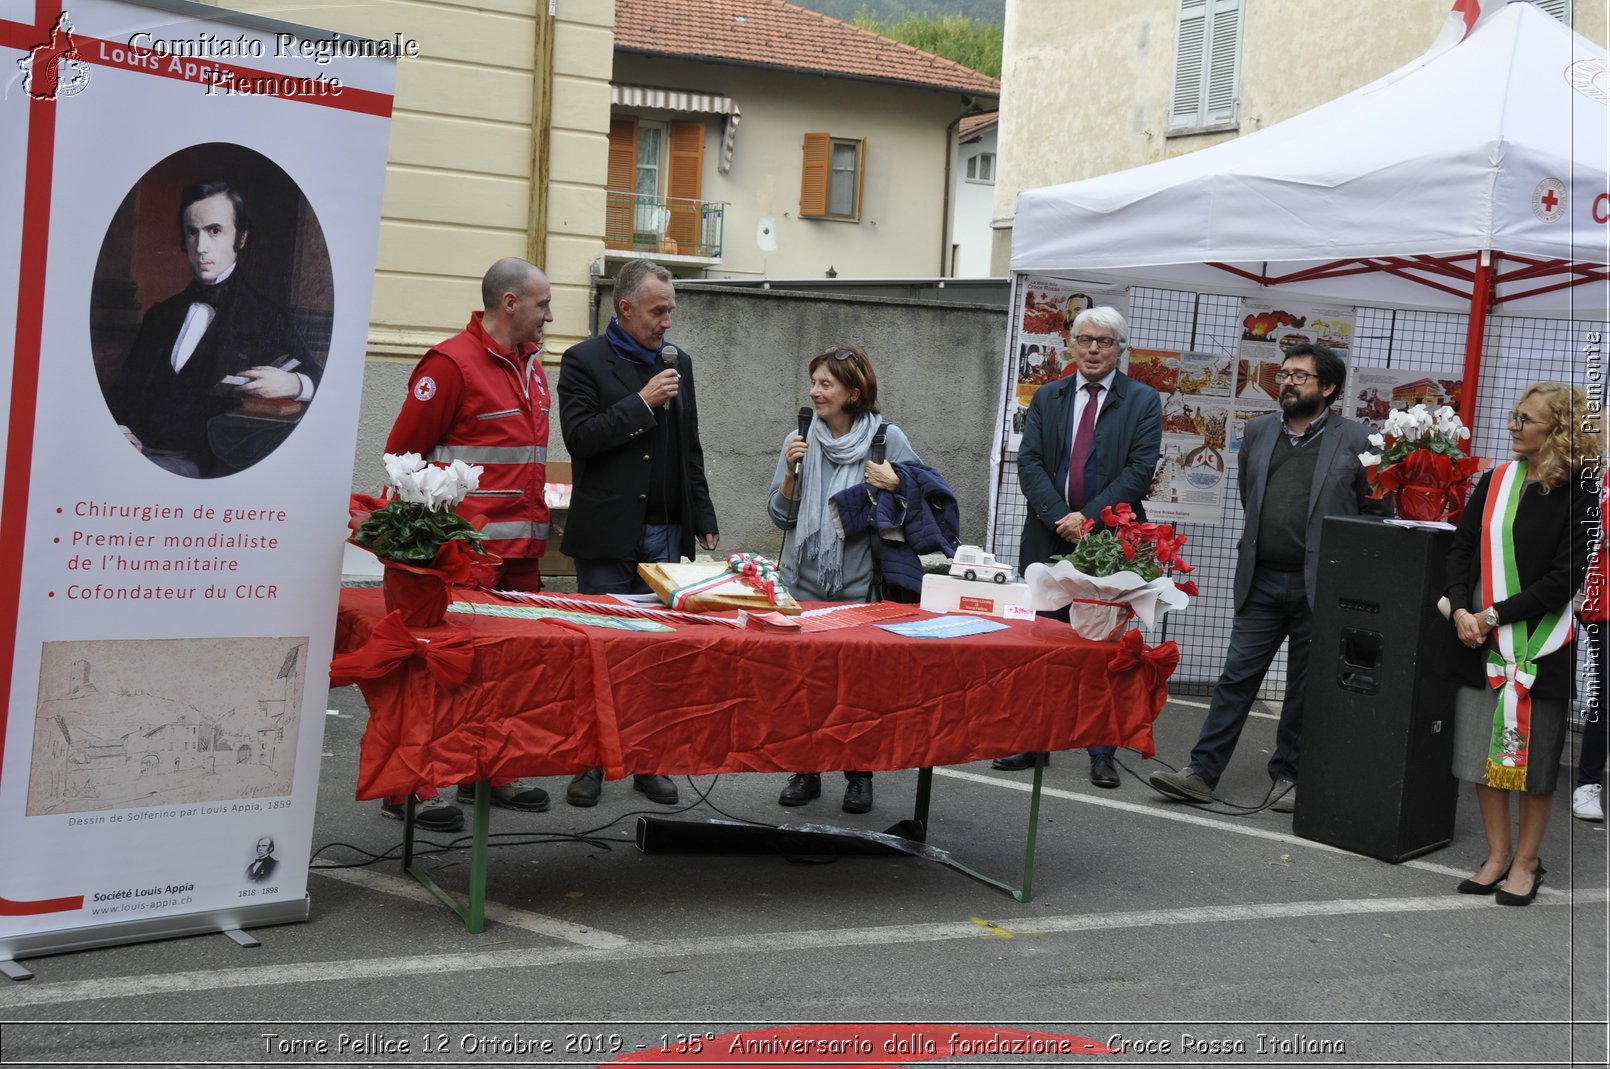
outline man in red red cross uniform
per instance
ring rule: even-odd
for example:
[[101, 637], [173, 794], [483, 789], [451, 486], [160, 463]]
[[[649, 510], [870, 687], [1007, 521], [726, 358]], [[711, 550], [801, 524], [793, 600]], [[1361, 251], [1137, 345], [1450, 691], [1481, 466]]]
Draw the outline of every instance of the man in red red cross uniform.
[[482, 280], [483, 311], [473, 313], [465, 330], [433, 347], [412, 371], [407, 396], [385, 445], [387, 454], [416, 453], [428, 461], [447, 465], [456, 459], [483, 468], [478, 489], [466, 497], [458, 510], [467, 517], [485, 516], [483, 549], [504, 559], [500, 565], [478, 566], [474, 581], [485, 588], [536, 592], [541, 588], [540, 559], [546, 549], [550, 515], [544, 498], [546, 454], [549, 432], [550, 392], [540, 358], [543, 325], [552, 321], [550, 286], [546, 274], [525, 260], [511, 257], [495, 262]]
[[[523, 259], [508, 257], [493, 264], [482, 280], [483, 310], [473, 313], [465, 330], [433, 347], [417, 364], [410, 378], [408, 393], [385, 445], [387, 454], [416, 453], [428, 461], [447, 465], [456, 459], [482, 468], [478, 489], [465, 498], [458, 510], [467, 517], [485, 516], [483, 548], [503, 558], [498, 565], [477, 565], [473, 580], [484, 588], [537, 592], [541, 587], [540, 560], [546, 549], [550, 517], [544, 494], [551, 394], [540, 357], [543, 328], [552, 321], [550, 284], [544, 272]], [[544, 812], [550, 804], [546, 790], [512, 781], [492, 781], [492, 804], [521, 811]], [[451, 805], [433, 804], [416, 812], [416, 821], [422, 829], [452, 832], [463, 827], [463, 812]], [[388, 816], [401, 817], [404, 799], [387, 798], [383, 810]], [[459, 785], [458, 801], [473, 801], [473, 783]]]

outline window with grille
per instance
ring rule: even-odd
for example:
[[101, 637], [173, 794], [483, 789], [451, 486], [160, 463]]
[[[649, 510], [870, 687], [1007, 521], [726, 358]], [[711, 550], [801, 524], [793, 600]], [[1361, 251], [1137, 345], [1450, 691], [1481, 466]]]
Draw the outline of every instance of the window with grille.
[[969, 158], [966, 164], [966, 180], [984, 183], [993, 183], [994, 177], [995, 153], [980, 153]]

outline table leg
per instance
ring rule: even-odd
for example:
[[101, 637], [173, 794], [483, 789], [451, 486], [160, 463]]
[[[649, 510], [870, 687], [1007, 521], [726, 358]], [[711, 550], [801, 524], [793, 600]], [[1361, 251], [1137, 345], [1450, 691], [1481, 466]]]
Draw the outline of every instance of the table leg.
[[925, 839], [929, 815], [933, 776], [932, 766], [919, 769], [919, 774], [915, 799], [913, 820], [924, 829]]
[[[938, 859], [948, 866], [970, 877], [1010, 894], [1015, 900], [1025, 903], [1032, 898], [1032, 881], [1037, 841], [1038, 821], [1044, 772], [1049, 755], [1040, 751], [1036, 756], [1021, 886], [1016, 886], [985, 874], [951, 857], [945, 852]], [[920, 769], [913, 818], [924, 830], [923, 842], [927, 842], [926, 834], [932, 785], [932, 767]]]
[[465, 918], [467, 930], [471, 933], [478, 933], [484, 930], [484, 919], [487, 877], [487, 863], [489, 832], [490, 781], [483, 779], [476, 784], [468, 910]]
[[473, 820], [470, 880], [467, 904], [462, 906], [427, 874], [413, 867], [415, 800], [411, 795], [406, 803], [404, 826], [403, 869], [440, 901], [449, 907], [465, 924], [467, 931], [473, 934], [484, 931], [484, 924], [490, 815], [490, 780], [481, 780], [476, 784]]
[[412, 869], [416, 806], [416, 799], [411, 793], [405, 802], [404, 817], [404, 832], [402, 848], [402, 866], [404, 871], [409, 873]]

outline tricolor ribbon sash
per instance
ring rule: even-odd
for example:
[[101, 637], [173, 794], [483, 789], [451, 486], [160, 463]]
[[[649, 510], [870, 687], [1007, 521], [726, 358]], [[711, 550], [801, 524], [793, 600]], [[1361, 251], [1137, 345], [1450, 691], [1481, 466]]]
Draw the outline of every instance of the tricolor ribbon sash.
[[[1550, 612], [1531, 625], [1523, 620], [1500, 624], [1492, 633], [1497, 648], [1488, 650], [1486, 669], [1489, 687], [1498, 691], [1486, 770], [1487, 785], [1506, 790], [1526, 789], [1531, 727], [1531, 689], [1536, 679], [1536, 662], [1569, 642], [1573, 631], [1572, 616], [1567, 606]], [[1517, 595], [1521, 589], [1513, 539], [1513, 523], [1526, 481], [1527, 461], [1506, 462], [1494, 470], [1484, 508], [1480, 553], [1483, 589], [1490, 605]]]
[[735, 580], [766, 596], [770, 604], [781, 605], [787, 604], [788, 594], [779, 581], [777, 565], [765, 557], [744, 553], [729, 555], [726, 570], [671, 591], [667, 604], [672, 610], [684, 609], [690, 600], [700, 594], [725, 585]]

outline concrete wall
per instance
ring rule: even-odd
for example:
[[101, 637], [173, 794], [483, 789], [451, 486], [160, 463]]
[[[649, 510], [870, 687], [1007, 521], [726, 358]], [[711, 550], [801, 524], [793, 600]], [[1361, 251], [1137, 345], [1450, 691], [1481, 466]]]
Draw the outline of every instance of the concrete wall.
[[[943, 473], [961, 501], [964, 540], [982, 541], [988, 503], [988, 471], [1007, 322], [1005, 310], [994, 306], [745, 289], [682, 282], [670, 339], [693, 355], [698, 385], [702, 441], [724, 549], [776, 553], [781, 539], [765, 513], [765, 499], [783, 438], [796, 424], [797, 410], [807, 403], [808, 358], [830, 346], [851, 342], [867, 349], [878, 372], [882, 415], [905, 430], [922, 459]], [[374, 493], [383, 479], [381, 456], [384, 439], [404, 395], [409, 367], [400, 363], [371, 361], [367, 370], [353, 488]], [[550, 459], [565, 460], [556, 411], [551, 436]], [[600, 326], [608, 322], [608, 290], [600, 302]]]
[[[1084, 179], [1172, 157], [1280, 122], [1347, 93], [1407, 63], [1426, 50], [1445, 22], [1451, 0], [1355, 0], [1349, 3], [1247, 1], [1242, 44], [1236, 132], [1166, 137], [1178, 0], [1007, 0], [1003, 56], [999, 169], [994, 200], [994, 271], [1004, 275], [1010, 256], [1010, 230], [1018, 191]], [[1598, 0], [1576, 0], [1573, 24], [1578, 33], [1605, 45], [1607, 5]]]
[[[617, 82], [720, 93], [732, 98], [741, 111], [730, 174], [718, 174], [723, 124], [716, 116], [707, 118], [701, 193], [704, 200], [726, 202], [723, 258], [706, 272], [711, 278], [822, 277], [830, 266], [842, 277], [943, 275], [946, 162], [955, 136], [949, 125], [964, 112], [961, 94], [740, 66], [623, 54], [616, 56], [614, 78]], [[799, 218], [803, 135], [810, 131], [867, 141], [862, 214], [858, 221]], [[645, 118], [689, 120], [690, 114], [619, 109]], [[757, 231], [762, 224], [770, 228], [776, 250], [762, 250]]]

